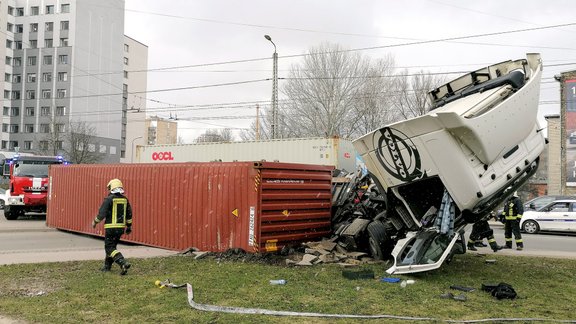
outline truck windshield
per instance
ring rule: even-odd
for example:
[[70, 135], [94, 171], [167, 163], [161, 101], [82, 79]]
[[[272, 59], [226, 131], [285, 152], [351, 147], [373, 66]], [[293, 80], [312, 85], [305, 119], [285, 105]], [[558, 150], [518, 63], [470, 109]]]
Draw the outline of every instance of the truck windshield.
[[49, 164], [29, 164], [20, 162], [14, 165], [14, 176], [27, 177], [48, 177], [48, 168]]

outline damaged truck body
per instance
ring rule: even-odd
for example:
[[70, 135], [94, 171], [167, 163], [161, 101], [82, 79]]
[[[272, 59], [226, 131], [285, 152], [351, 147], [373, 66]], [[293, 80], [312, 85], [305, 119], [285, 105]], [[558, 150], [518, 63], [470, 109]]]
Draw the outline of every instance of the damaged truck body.
[[398, 274], [428, 271], [438, 268], [455, 254], [465, 253], [464, 227], [485, 217], [508, 197], [536, 171], [545, 141], [537, 120], [542, 64], [539, 54], [528, 54], [525, 60], [506, 61], [471, 72], [430, 91], [428, 95], [432, 109], [425, 115], [387, 125], [355, 140], [353, 144], [365, 163], [368, 172], [347, 175], [348, 181], [334, 188], [332, 226], [341, 243], [350, 248], [365, 248], [376, 258], [393, 257], [394, 265], [386, 272]]

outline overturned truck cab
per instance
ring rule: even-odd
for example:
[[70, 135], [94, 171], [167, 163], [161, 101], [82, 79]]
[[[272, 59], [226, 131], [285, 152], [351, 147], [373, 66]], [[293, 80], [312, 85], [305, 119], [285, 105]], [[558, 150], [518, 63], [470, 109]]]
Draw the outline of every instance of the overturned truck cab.
[[394, 265], [387, 272], [399, 274], [426, 271], [438, 268], [455, 253], [465, 253], [464, 227], [485, 217], [508, 197], [536, 171], [545, 140], [537, 120], [542, 64], [539, 54], [528, 54], [526, 59], [502, 62], [464, 75], [429, 92], [432, 108], [427, 114], [388, 125], [355, 140], [353, 144], [365, 162], [370, 180], [376, 185], [371, 194], [379, 209], [369, 217], [360, 215], [355, 219], [363, 219], [363, 223], [371, 227], [370, 244], [382, 251], [393, 245]]

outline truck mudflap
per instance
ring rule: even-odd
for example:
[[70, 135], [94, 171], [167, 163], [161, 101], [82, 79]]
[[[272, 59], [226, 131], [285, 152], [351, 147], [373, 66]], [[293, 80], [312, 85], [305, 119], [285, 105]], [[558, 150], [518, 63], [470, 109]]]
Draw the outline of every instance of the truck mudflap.
[[429, 228], [418, 232], [412, 232], [408, 233], [407, 237], [398, 241], [392, 253], [394, 261], [394, 265], [385, 271], [390, 274], [408, 274], [433, 270], [439, 268], [445, 261], [450, 260], [454, 253], [464, 253], [464, 240], [461, 230], [451, 235], [443, 234], [438, 231], [434, 228]]

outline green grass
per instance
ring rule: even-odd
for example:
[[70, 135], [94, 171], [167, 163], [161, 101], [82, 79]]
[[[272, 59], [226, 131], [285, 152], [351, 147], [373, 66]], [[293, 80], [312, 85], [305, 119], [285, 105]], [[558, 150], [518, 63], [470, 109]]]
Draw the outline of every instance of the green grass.
[[[573, 308], [576, 303], [575, 260], [489, 255], [498, 262], [486, 265], [484, 257], [468, 254], [456, 256], [453, 262], [436, 271], [397, 278], [413, 279], [417, 282], [402, 289], [399, 284], [384, 283], [377, 280], [349, 280], [342, 277], [342, 268], [336, 265], [318, 265], [311, 267], [295, 267], [236, 261], [219, 261], [213, 258], [195, 260], [189, 256], [181, 256], [146, 259], [131, 259], [133, 266], [127, 276], [120, 276], [116, 265], [111, 273], [98, 272], [101, 262], [93, 261], [13, 265], [0, 266], [0, 315], [31, 322], [54, 323], [98, 322], [107, 323], [272, 323], [345, 323], [366, 321], [345, 319], [277, 317], [262, 315], [242, 315], [196, 311], [187, 304], [186, 289], [160, 289], [153, 284], [157, 280], [171, 279], [175, 284], [189, 282], [194, 286], [195, 302], [205, 304], [303, 312], [313, 312], [343, 314], [385, 314], [401, 316], [430, 317], [442, 320], [466, 320], [486, 318], [541, 318], [563, 320], [576, 319]], [[497, 300], [479, 289], [482, 283], [495, 283], [507, 282], [516, 289], [520, 298], [513, 300]], [[474, 292], [465, 293], [468, 299], [464, 302], [438, 297], [445, 292], [461, 293], [448, 288], [451, 284], [478, 288]], [[387, 266], [382, 264], [361, 265], [358, 269], [372, 269], [378, 277], [384, 277]], [[267, 280], [284, 278], [289, 282], [283, 286], [271, 286]]]

